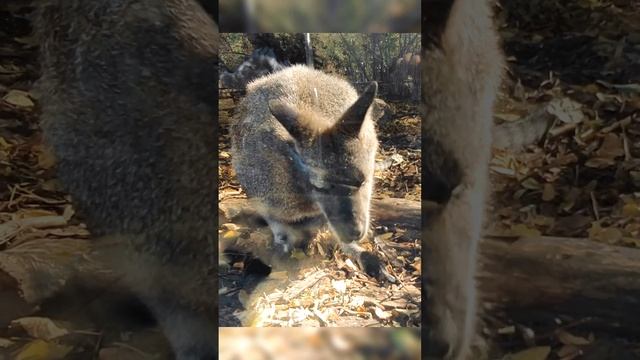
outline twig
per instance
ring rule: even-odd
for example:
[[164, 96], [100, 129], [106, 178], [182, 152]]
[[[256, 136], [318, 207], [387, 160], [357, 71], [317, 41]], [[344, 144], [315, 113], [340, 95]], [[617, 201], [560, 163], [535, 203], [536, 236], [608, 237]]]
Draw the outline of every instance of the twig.
[[572, 131], [577, 128], [577, 123], [570, 123], [559, 127], [555, 128], [549, 130], [549, 134], [552, 138], [560, 136]]
[[598, 207], [597, 201], [596, 199], [593, 190], [592, 192], [591, 190], [590, 195], [592, 206], [596, 220], [600, 220], [599, 212]]

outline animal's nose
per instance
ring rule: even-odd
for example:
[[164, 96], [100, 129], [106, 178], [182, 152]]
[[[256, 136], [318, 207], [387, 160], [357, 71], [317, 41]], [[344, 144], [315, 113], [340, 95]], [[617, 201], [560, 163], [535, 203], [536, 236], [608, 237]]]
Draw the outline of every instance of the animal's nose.
[[364, 228], [355, 227], [351, 229], [350, 234], [350, 238], [353, 240], [359, 240], [363, 238], [365, 234]]

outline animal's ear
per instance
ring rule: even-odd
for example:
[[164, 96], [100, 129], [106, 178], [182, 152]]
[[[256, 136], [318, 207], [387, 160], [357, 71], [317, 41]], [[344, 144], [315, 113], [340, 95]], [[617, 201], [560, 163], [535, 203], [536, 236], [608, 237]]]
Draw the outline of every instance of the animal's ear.
[[356, 101], [342, 116], [340, 120], [336, 125], [337, 130], [343, 133], [355, 136], [359, 134], [362, 125], [365, 119], [366, 114], [374, 99], [377, 93], [377, 89], [378, 87], [377, 82], [373, 81], [368, 85], [364, 91]]
[[308, 130], [301, 124], [300, 113], [297, 109], [283, 102], [276, 100], [270, 100], [268, 105], [271, 113], [297, 141], [302, 141], [309, 138], [310, 135]]

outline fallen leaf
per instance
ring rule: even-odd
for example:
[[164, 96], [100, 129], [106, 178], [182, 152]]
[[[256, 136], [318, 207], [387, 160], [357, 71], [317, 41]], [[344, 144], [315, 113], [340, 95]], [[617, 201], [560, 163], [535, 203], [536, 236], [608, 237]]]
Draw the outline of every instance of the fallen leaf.
[[516, 329], [515, 326], [512, 325], [510, 326], [503, 327], [497, 330], [498, 334], [505, 335], [509, 335], [514, 334], [516, 333]]
[[138, 360], [145, 359], [145, 356], [138, 351], [135, 351], [131, 349], [122, 347], [108, 347], [106, 348], [100, 349], [98, 356], [98, 360]]
[[549, 114], [553, 115], [557, 118], [564, 123], [569, 124], [574, 124], [581, 123], [584, 119], [584, 115], [581, 109], [582, 105], [568, 98], [562, 98], [553, 100], [547, 105], [546, 110]]
[[622, 210], [622, 214], [623, 216], [632, 218], [640, 216], [640, 208], [639, 204], [635, 203], [628, 203], [623, 206]]
[[49, 340], [55, 339], [55, 338], [69, 334], [68, 330], [59, 326], [49, 318], [41, 317], [25, 317], [11, 321], [11, 326], [18, 326], [25, 330], [30, 336], [38, 339]]
[[223, 233], [223, 236], [222, 236], [224, 240], [232, 240], [238, 238], [240, 235], [237, 231], [231, 230]]
[[64, 359], [71, 351], [74, 347], [54, 343], [39, 339], [38, 339], [28, 343], [20, 349], [14, 353], [14, 360], [53, 360]]
[[513, 225], [509, 231], [509, 235], [511, 236], [522, 237], [534, 237], [539, 236], [541, 235], [540, 231], [534, 228], [531, 228], [524, 224], [515, 224], [517, 225]]
[[4, 338], [0, 338], [0, 348], [7, 348], [15, 344], [14, 342], [8, 339]]
[[593, 168], [602, 169], [612, 166], [616, 164], [616, 160], [610, 158], [594, 157], [589, 159], [585, 162], [585, 166]]
[[521, 184], [522, 186], [527, 189], [532, 190], [539, 190], [543, 187], [542, 186], [537, 180], [531, 177], [529, 177], [522, 181]]
[[30, 108], [35, 105], [33, 101], [29, 98], [29, 93], [24, 91], [18, 90], [10, 90], [3, 98], [4, 101], [12, 105], [20, 107]]
[[396, 165], [402, 163], [404, 160], [403, 156], [399, 154], [396, 153], [391, 156], [391, 158], [394, 162]]
[[576, 336], [564, 330], [560, 329], [556, 332], [557, 339], [562, 343], [566, 345], [570, 345], [581, 346], [588, 345], [592, 342], [582, 337]]
[[332, 285], [334, 289], [340, 293], [345, 293], [347, 289], [346, 282], [345, 280], [332, 280]]
[[377, 307], [375, 307], [374, 310], [374, 312], [379, 319], [386, 320], [392, 317], [393, 316], [392, 312], [386, 311], [383, 310]]
[[543, 187], [542, 198], [542, 200], [548, 202], [554, 199], [556, 195], [556, 193], [555, 189], [553, 185], [549, 183], [545, 183]]
[[611, 227], [602, 228], [598, 222], [594, 222], [588, 232], [590, 240], [598, 241], [604, 243], [611, 244], [615, 244], [621, 241], [623, 237], [622, 231], [619, 229]]
[[609, 133], [604, 136], [601, 144], [599, 148], [596, 152], [597, 156], [602, 158], [613, 159], [624, 155], [624, 149], [622, 140], [617, 135], [613, 133]]
[[512, 355], [510, 358], [512, 360], [546, 360], [550, 353], [552, 349], [548, 346], [539, 346], [524, 350]]

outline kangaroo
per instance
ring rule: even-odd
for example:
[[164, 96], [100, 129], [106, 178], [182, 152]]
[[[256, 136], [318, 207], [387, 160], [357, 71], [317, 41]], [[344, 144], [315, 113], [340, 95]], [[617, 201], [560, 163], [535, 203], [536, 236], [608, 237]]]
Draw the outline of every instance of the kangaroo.
[[58, 176], [97, 239], [91, 255], [103, 262], [150, 308], [169, 341], [177, 359], [216, 359], [217, 316], [214, 236], [216, 231], [216, 171], [215, 167], [217, 95], [217, 57], [218, 33], [216, 25], [195, 0], [45, 0], [36, 11], [35, 27], [41, 42], [40, 54], [41, 76], [36, 86], [40, 98], [42, 126], [46, 143], [51, 146], [57, 158]]
[[369, 214], [373, 184], [374, 163], [378, 144], [374, 121], [369, 110], [377, 92], [377, 84], [373, 81], [359, 97], [354, 89], [347, 81], [301, 65], [295, 65], [257, 79], [247, 86], [247, 95], [238, 106], [235, 119], [230, 131], [232, 143], [232, 160], [238, 179], [260, 214], [266, 221], [273, 233], [274, 246], [281, 255], [289, 254], [294, 247], [304, 247], [314, 232], [326, 222], [349, 256], [353, 254], [369, 274], [375, 266], [355, 243], [367, 235], [369, 227]]
[[503, 58], [498, 46], [497, 35], [493, 27], [489, 2], [485, 0], [424, 1], [423, 36], [425, 48], [422, 64], [423, 152], [424, 199], [441, 204], [440, 212], [425, 221], [426, 227], [423, 241], [426, 249], [427, 283], [423, 287], [427, 292], [427, 325], [429, 329], [427, 352], [432, 359], [480, 359], [482, 354], [472, 354], [472, 345], [480, 340], [477, 332], [476, 273], [480, 235], [484, 217], [484, 206], [488, 190], [488, 168], [491, 152], [493, 127], [492, 110], [501, 77]]

